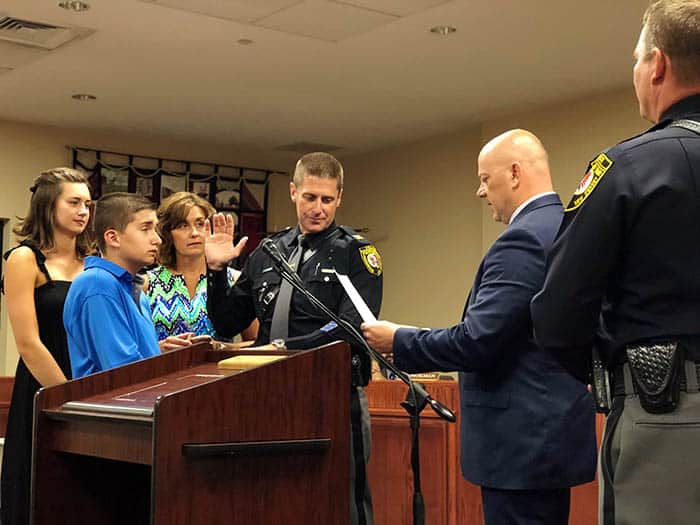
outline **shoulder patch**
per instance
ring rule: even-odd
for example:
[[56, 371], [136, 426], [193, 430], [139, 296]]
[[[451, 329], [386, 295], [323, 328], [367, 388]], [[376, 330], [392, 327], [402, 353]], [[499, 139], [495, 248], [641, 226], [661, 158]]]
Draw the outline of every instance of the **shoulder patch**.
[[382, 264], [380, 255], [373, 245], [359, 247], [360, 256], [368, 272], [376, 276], [380, 276], [382, 273]]
[[575, 210], [583, 204], [583, 203], [594, 190], [602, 178], [612, 166], [613, 162], [605, 153], [601, 153], [596, 159], [592, 161], [587, 172], [577, 187], [569, 203], [564, 211], [569, 212]]

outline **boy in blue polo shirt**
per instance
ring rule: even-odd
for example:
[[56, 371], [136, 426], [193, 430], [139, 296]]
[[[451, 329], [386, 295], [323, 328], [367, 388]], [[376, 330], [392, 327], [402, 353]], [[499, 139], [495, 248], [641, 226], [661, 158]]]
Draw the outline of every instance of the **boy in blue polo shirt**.
[[159, 348], [148, 301], [142, 291], [143, 281], [137, 272], [142, 268], [155, 262], [161, 240], [156, 231], [157, 219], [154, 203], [138, 195], [126, 193], [109, 193], [97, 201], [94, 226], [96, 239], [103, 257], [86, 256], [83, 272], [73, 281], [65, 302], [63, 318], [67, 336], [73, 377], [77, 378], [159, 354]]

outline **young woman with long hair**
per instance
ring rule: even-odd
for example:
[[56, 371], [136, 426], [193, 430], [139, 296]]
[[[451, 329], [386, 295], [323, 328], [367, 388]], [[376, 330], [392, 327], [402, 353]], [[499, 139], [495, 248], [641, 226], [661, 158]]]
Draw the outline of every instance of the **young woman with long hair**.
[[16, 371], [3, 454], [0, 488], [0, 516], [3, 525], [26, 525], [29, 521], [29, 509], [33, 408], [34, 393], [42, 386], [50, 386], [64, 382], [72, 377], [62, 313], [66, 295], [73, 278], [83, 270], [83, 260], [92, 247], [87, 228], [90, 217], [91, 198], [87, 178], [82, 172], [68, 168], [56, 168], [41, 173], [30, 189], [31, 197], [28, 213], [13, 230], [20, 243], [3, 255], [6, 260], [3, 287], [10, 322], [20, 357]]

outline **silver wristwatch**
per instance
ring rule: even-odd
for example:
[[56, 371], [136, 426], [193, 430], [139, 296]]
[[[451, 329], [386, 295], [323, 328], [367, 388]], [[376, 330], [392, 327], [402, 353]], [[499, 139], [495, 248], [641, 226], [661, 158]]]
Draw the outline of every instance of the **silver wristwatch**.
[[284, 339], [280, 338], [276, 339], [275, 339], [270, 342], [272, 346], [274, 346], [275, 350], [286, 350], [286, 343]]

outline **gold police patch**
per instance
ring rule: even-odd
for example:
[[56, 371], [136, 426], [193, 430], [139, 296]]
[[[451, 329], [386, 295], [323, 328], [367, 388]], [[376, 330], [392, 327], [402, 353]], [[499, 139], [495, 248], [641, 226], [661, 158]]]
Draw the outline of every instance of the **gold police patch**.
[[576, 189], [568, 205], [565, 209], [565, 212], [570, 212], [580, 207], [587, 198], [593, 191], [607, 171], [612, 167], [613, 162], [605, 153], [601, 153], [596, 159], [592, 161], [588, 170]]
[[382, 264], [380, 255], [374, 246], [370, 245], [359, 248], [359, 252], [362, 260], [367, 270], [375, 276], [380, 276], [382, 273]]

